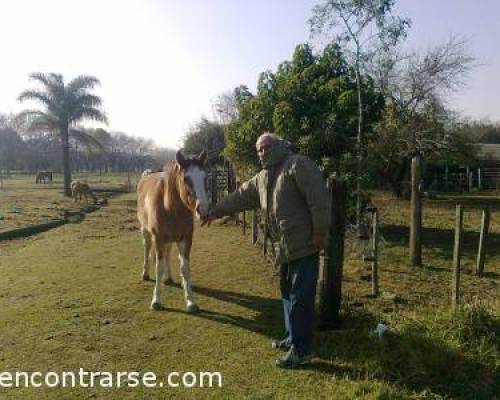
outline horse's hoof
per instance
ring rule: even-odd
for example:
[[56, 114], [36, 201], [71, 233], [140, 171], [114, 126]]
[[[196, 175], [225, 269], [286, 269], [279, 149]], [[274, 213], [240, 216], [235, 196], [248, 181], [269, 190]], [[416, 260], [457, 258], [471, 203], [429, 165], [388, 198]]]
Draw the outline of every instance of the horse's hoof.
[[196, 313], [200, 312], [200, 308], [196, 303], [195, 305], [194, 303], [187, 306], [187, 312], [192, 313]]
[[142, 277], [142, 281], [149, 281], [150, 279], [149, 275], [147, 274], [143, 274]]
[[167, 278], [169, 279], [164, 279], [163, 282], [164, 285], [170, 285], [174, 283], [173, 279], [171, 278]]
[[153, 302], [151, 305], [151, 310], [154, 311], [158, 311], [162, 309], [162, 307], [160, 303], [158, 302]]

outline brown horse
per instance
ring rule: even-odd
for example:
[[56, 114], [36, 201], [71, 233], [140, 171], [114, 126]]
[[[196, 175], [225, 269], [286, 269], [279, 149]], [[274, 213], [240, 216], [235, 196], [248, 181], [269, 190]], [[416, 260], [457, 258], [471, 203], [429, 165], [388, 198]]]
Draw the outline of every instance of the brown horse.
[[52, 171], [38, 171], [36, 176], [35, 183], [37, 184], [41, 183], [52, 182], [53, 180], [53, 175]]
[[142, 177], [138, 185], [138, 200], [137, 213], [143, 239], [144, 249], [143, 280], [149, 280], [149, 255], [152, 248], [156, 259], [156, 280], [150, 309], [157, 310], [161, 308], [160, 301], [162, 283], [168, 283], [171, 279], [169, 256], [172, 245], [175, 241], [179, 252], [181, 278], [188, 312], [195, 312], [199, 310], [194, 298], [191, 287], [189, 259], [193, 236], [193, 212], [199, 218], [208, 215], [208, 200], [206, 190], [206, 174], [204, 166], [206, 159], [206, 153], [202, 152], [197, 158], [185, 158], [179, 150], [176, 155], [176, 161], [172, 161], [166, 164], [163, 172], [150, 174]]

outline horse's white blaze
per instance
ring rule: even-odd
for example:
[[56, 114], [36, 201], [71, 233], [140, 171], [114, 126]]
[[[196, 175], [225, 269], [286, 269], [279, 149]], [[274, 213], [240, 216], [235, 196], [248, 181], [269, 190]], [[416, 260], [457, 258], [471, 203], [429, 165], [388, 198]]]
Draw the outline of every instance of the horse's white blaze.
[[193, 185], [193, 189], [197, 200], [197, 212], [202, 216], [206, 216], [208, 213], [209, 207], [205, 184], [206, 174], [203, 170], [198, 167], [193, 165], [186, 172], [186, 174], [190, 179]]

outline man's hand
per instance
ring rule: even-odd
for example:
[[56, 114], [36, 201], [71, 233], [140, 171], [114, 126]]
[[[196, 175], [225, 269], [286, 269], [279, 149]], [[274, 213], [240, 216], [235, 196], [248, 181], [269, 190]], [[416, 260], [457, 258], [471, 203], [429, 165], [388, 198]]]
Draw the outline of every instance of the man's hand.
[[217, 218], [210, 214], [209, 214], [206, 216], [201, 218], [201, 225], [202, 227], [206, 225], [209, 226], [210, 226], [211, 222]]
[[326, 250], [328, 247], [328, 241], [326, 236], [325, 235], [315, 234], [313, 236], [313, 243], [316, 248], [318, 251], [322, 250]]

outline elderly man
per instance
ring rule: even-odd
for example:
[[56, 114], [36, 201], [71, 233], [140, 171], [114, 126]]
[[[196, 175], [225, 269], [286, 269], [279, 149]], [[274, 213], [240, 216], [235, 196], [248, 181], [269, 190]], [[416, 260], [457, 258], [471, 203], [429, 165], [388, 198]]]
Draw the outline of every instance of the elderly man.
[[282, 296], [286, 334], [284, 339], [272, 341], [273, 348], [287, 350], [286, 355], [276, 360], [276, 366], [284, 368], [292, 368], [311, 360], [316, 286], [318, 277], [319, 251], [327, 246], [328, 218], [328, 196], [322, 173], [312, 160], [305, 156], [291, 153], [289, 143], [270, 133], [263, 133], [256, 142], [256, 150], [263, 169], [234, 192], [221, 200], [210, 215], [203, 221], [203, 225], [223, 216], [230, 215], [246, 210], [260, 207], [264, 210], [265, 220], [271, 240], [276, 250], [277, 260], [280, 265], [280, 287]]

